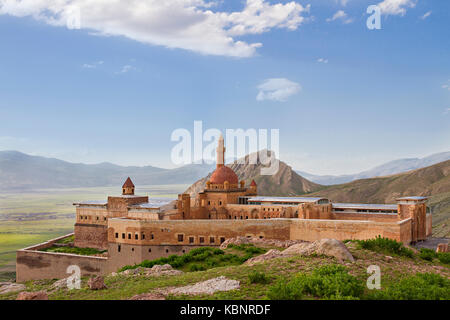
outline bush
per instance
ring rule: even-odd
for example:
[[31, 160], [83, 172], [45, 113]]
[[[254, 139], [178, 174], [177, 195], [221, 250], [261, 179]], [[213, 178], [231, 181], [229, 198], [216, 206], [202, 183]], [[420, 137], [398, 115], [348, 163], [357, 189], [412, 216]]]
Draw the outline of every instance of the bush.
[[[145, 260], [141, 263], [133, 266], [126, 266], [120, 269], [119, 272], [129, 269], [134, 269], [138, 267], [150, 268], [156, 265], [170, 264], [172, 267], [177, 269], [185, 267], [189, 271], [201, 271], [217, 267], [229, 265], [239, 265], [255, 255], [251, 253], [248, 253], [243, 257], [233, 254], [226, 254], [222, 249], [207, 247], [200, 247], [192, 250], [188, 253], [181, 256], [173, 255], [149, 261], [150, 260]], [[251, 249], [252, 253], [257, 251]]]
[[255, 284], [257, 283], [262, 284], [266, 284], [270, 282], [270, 278], [265, 275], [264, 273], [260, 273], [260, 272], [255, 271], [251, 273], [248, 276], [250, 283]]
[[348, 273], [345, 267], [338, 265], [326, 265], [315, 270], [309, 275], [302, 272], [289, 281], [282, 279], [269, 289], [268, 295], [269, 299], [278, 300], [294, 300], [301, 299], [306, 295], [328, 299], [357, 299], [364, 293], [364, 286], [362, 282]]
[[401, 300], [438, 300], [442, 299], [446, 300], [450, 300], [450, 280], [437, 274], [429, 273], [420, 273], [406, 278], [394, 283], [385, 289], [383, 290], [375, 290], [368, 295], [368, 299]]
[[441, 263], [446, 264], [450, 264], [450, 252], [439, 252], [441, 253], [437, 253], [437, 257]]
[[383, 237], [379, 236], [374, 239], [364, 240], [355, 240], [359, 247], [363, 249], [371, 250], [372, 251], [395, 255], [404, 256], [412, 258], [414, 254], [412, 250], [405, 247], [402, 243], [395, 240], [390, 239], [386, 238], [381, 238]]
[[435, 257], [436, 259], [437, 255], [435, 251], [427, 248], [421, 248], [419, 253], [419, 257], [422, 259], [429, 261], [432, 261]]

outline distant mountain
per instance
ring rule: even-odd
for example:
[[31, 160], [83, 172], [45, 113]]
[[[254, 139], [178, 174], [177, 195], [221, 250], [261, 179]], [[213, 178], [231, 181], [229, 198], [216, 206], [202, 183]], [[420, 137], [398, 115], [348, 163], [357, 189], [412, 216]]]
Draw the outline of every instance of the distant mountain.
[[402, 196], [430, 196], [428, 203], [432, 210], [433, 216], [433, 225], [438, 232], [433, 231], [434, 236], [450, 236], [450, 160], [430, 166], [399, 174], [358, 180], [340, 185], [325, 186], [321, 189], [307, 196], [321, 196], [326, 197], [335, 202], [379, 203], [395, 203], [395, 199]]
[[315, 175], [300, 171], [296, 171], [297, 173], [310, 180], [316, 183], [324, 185], [332, 185], [345, 183], [360, 179], [371, 178], [381, 176], [385, 176], [422, 168], [436, 164], [450, 159], [450, 152], [442, 152], [423, 158], [408, 158], [391, 161], [376, 167], [370, 170], [364, 171], [360, 173], [351, 175], [341, 175], [337, 176], [329, 175]]
[[[274, 175], [261, 175], [261, 169], [265, 167], [258, 160], [258, 163], [253, 165], [249, 164], [249, 156], [246, 156], [244, 161], [236, 161], [228, 166], [237, 174], [240, 181], [245, 179], [247, 187], [250, 183], [254, 179], [258, 186], [258, 194], [261, 195], [288, 196], [300, 195], [308, 192], [312, 192], [321, 188], [321, 186], [306, 179], [297, 174], [292, 168], [282, 161], [279, 162], [279, 171]], [[212, 172], [210, 172], [207, 176], [201, 179], [191, 186], [186, 192], [193, 195], [203, 190], [206, 186], [206, 182], [210, 179]]]
[[138, 167], [136, 166], [120, 166], [109, 163], [103, 163], [90, 165], [68, 162], [56, 159], [37, 156], [32, 156], [15, 151], [0, 151], [0, 190], [4, 191], [9, 190], [25, 190], [43, 188], [61, 188], [84, 187], [111, 186], [121, 185], [129, 175], [137, 185], [180, 184], [190, 184], [211, 171], [214, 166], [208, 165], [190, 165], [174, 169], [165, 169], [149, 166]]

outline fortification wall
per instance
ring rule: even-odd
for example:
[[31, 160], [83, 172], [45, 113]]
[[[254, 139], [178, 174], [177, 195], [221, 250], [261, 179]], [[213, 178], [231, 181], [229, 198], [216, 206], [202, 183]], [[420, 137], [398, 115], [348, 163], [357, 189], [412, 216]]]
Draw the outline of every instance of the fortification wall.
[[37, 251], [52, 246], [54, 242], [72, 235], [72, 234], [66, 236], [54, 239], [47, 242], [43, 243], [17, 251], [16, 268], [16, 282], [23, 282], [31, 280], [48, 279], [61, 279], [70, 276], [67, 272], [67, 268], [72, 265], [77, 265], [81, 271], [81, 276], [89, 276], [103, 274], [110, 272], [108, 265], [108, 258], [102, 257], [83, 256], [71, 254]]
[[370, 213], [366, 213], [340, 212], [335, 212], [333, 213], [335, 221], [336, 220], [365, 220], [369, 221], [390, 222], [394, 222], [398, 221], [398, 215], [396, 214], [384, 214]]
[[324, 238], [333, 238], [338, 240], [355, 239], [370, 239], [379, 236], [391, 238], [405, 243], [409, 243], [411, 239], [411, 235], [410, 220], [391, 222], [362, 221], [354, 220], [337, 220], [291, 219], [290, 239], [295, 240], [300, 240], [313, 241]]
[[74, 244], [76, 247], [87, 248], [93, 248], [102, 250], [106, 250], [108, 248], [107, 227], [106, 225], [84, 224], [76, 223], [74, 228], [75, 236]]

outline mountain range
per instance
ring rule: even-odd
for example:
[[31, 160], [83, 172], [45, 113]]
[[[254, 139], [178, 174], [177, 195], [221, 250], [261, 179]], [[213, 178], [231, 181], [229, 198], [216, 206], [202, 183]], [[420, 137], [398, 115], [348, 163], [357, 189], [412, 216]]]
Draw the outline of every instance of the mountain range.
[[295, 171], [300, 175], [313, 182], [324, 185], [332, 185], [345, 183], [360, 179], [391, 175], [416, 169], [422, 168], [448, 160], [450, 160], [450, 152], [444, 152], [440, 153], [437, 153], [427, 157], [421, 158], [408, 158], [391, 161], [366, 171], [355, 174], [345, 175], [316, 175], [301, 171]]

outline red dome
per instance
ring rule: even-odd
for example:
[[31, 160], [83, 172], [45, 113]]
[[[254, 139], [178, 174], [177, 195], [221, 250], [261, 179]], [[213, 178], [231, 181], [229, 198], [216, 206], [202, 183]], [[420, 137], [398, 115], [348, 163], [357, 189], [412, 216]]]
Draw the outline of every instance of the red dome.
[[238, 184], [238, 177], [232, 169], [226, 166], [222, 166], [222, 167], [217, 168], [213, 173], [209, 181], [213, 184], [224, 184], [225, 181], [227, 181], [231, 184]]

